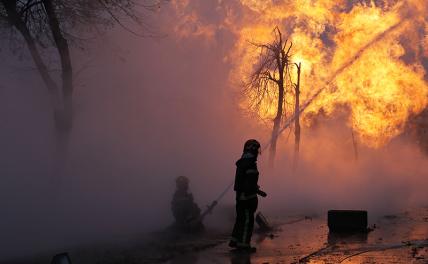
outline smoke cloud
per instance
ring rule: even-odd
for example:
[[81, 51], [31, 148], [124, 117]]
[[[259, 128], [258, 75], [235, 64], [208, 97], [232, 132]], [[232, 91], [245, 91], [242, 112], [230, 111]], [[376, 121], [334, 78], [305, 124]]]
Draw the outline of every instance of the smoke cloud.
[[[249, 21], [248, 15], [265, 8], [257, 1], [171, 1], [154, 19], [165, 37], [149, 39], [137, 38], [118, 28], [90, 43], [86, 51], [73, 50], [74, 69], [84, 68], [76, 78], [75, 119], [65, 162], [58, 162], [56, 138], [48, 94], [30, 60], [18, 61], [5, 50], [1, 52], [0, 101], [0, 195], [0, 207], [2, 214], [0, 221], [0, 260], [81, 246], [101, 241], [113, 241], [166, 227], [173, 222], [170, 206], [175, 178], [180, 175], [188, 176], [195, 199], [202, 207], [212, 201], [233, 180], [236, 160], [240, 157], [244, 140], [255, 137], [265, 145], [269, 139], [271, 124], [242, 106], [238, 83], [230, 77], [236, 70], [237, 54], [236, 47], [243, 39], [239, 32]], [[349, 110], [344, 112], [335, 110], [328, 116], [318, 113], [315, 119], [302, 129], [301, 157], [298, 169], [294, 174], [291, 169], [294, 137], [286, 129], [281, 136], [276, 163], [274, 169], [268, 168], [268, 150], [259, 157], [260, 185], [269, 194], [260, 204], [260, 209], [274, 214], [321, 213], [327, 209], [368, 209], [371, 217], [424, 204], [428, 197], [424, 187], [427, 183], [426, 166], [428, 162], [412, 137], [401, 133], [379, 149], [369, 148], [358, 138], [358, 161], [353, 149]], [[234, 201], [233, 192], [229, 192], [219, 206], [231, 206]], [[349, 4], [342, 6], [345, 13], [353, 8]], [[327, 27], [322, 36], [331, 41]], [[383, 10], [389, 6], [382, 1]], [[227, 216], [215, 215], [219, 220]], [[209, 225], [218, 225], [214, 220]]]

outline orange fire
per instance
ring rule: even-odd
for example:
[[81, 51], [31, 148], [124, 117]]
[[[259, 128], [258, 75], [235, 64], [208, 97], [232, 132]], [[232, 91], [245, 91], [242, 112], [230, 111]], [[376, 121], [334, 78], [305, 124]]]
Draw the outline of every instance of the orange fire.
[[[382, 5], [376, 5], [374, 1], [368, 4], [351, 4], [347, 1], [327, 0], [287, 0], [279, 1], [239, 0], [242, 18], [236, 15], [236, 6], [229, 6], [223, 1], [219, 1], [219, 6], [224, 9], [226, 14], [223, 22], [216, 27], [223, 29], [227, 28], [236, 35], [236, 42], [228, 57], [234, 66], [231, 75], [231, 82], [235, 84], [246, 80], [258, 61], [259, 51], [248, 42], [269, 43], [273, 39], [272, 30], [277, 25], [293, 44], [292, 55], [293, 62], [302, 62], [301, 101], [308, 100], [318, 89], [324, 89], [312, 102], [302, 115], [303, 122], [309, 125], [312, 118], [321, 112], [332, 116], [340, 107], [349, 109], [349, 126], [358, 134], [361, 141], [370, 147], [380, 147], [402, 132], [409, 117], [422, 111], [428, 104], [428, 86], [424, 78], [425, 70], [421, 63], [423, 57], [427, 57], [428, 49], [424, 47], [428, 42], [428, 38], [424, 33], [427, 29], [428, 22], [425, 15], [428, 10], [428, 4], [426, 0], [383, 1]], [[267, 97], [256, 111], [261, 119], [272, 119], [275, 113], [275, 103]], [[293, 98], [290, 93], [287, 103], [287, 114], [291, 115]], [[213, 30], [213, 24], [200, 25], [198, 32]], [[248, 109], [251, 99], [243, 97], [241, 105]]]

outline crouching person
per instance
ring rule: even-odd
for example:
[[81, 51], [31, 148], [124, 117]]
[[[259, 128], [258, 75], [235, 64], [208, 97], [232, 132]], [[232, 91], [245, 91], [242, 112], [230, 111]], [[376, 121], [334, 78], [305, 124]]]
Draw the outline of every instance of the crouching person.
[[175, 221], [174, 225], [175, 229], [181, 232], [195, 232], [202, 231], [204, 228], [200, 215], [201, 215], [201, 211], [198, 205], [194, 202], [193, 195], [189, 191], [189, 179], [184, 176], [179, 176], [176, 180], [176, 190], [173, 197], [171, 205], [172, 205], [172, 210]]

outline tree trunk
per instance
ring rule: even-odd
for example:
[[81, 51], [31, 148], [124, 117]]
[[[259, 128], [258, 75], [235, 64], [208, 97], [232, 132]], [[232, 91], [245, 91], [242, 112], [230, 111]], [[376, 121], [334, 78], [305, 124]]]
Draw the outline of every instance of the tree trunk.
[[274, 124], [271, 137], [270, 153], [269, 160], [269, 164], [272, 168], [273, 167], [276, 153], [276, 147], [278, 135], [278, 133], [280, 126], [280, 119], [275, 118], [274, 120]]
[[62, 75], [62, 89], [63, 103], [62, 108], [56, 114], [56, 120], [57, 128], [61, 130], [62, 132], [69, 133], [72, 127], [72, 100], [73, 84], [72, 67], [70, 53], [68, 44], [67, 40], [63, 36], [57, 16], [53, 5], [51, 0], [43, 0], [48, 19], [48, 21], [59, 55], [61, 63]]
[[9, 23], [13, 26], [20, 32], [23, 37], [38, 71], [49, 92], [51, 93], [54, 105], [55, 106], [59, 103], [59, 99], [58, 88], [56, 84], [49, 74], [46, 64], [44, 63], [38, 50], [35, 41], [30, 32], [27, 26], [21, 18], [17, 12], [16, 7], [16, 1], [1, 0], [6, 10]]
[[[26, 24], [19, 15], [16, 8], [16, 1], [1, 0], [7, 13], [8, 22], [22, 35], [32, 58], [41, 77], [50, 94], [54, 111], [54, 118], [57, 134], [57, 140], [54, 167], [54, 182], [55, 188], [61, 185], [61, 180], [66, 159], [69, 133], [71, 126], [71, 105], [72, 83], [72, 71], [67, 42], [63, 39], [59, 39], [57, 33], [61, 34], [57, 20], [49, 21], [61, 59], [62, 69], [62, 79], [63, 83], [62, 96], [59, 88], [51, 76], [46, 65], [43, 60], [37, 47], [35, 40]], [[45, 8], [47, 13], [52, 15], [52, 5], [48, 4]]]
[[354, 155], [355, 161], [358, 161], [358, 148], [356, 140], [354, 134], [353, 129], [351, 128], [352, 144], [353, 142]]
[[[54, 120], [58, 132], [69, 131], [71, 128], [71, 111], [72, 77], [72, 70], [70, 57], [67, 42], [63, 37], [59, 27], [59, 23], [53, 11], [52, 4], [50, 1], [44, 1], [43, 3], [49, 18], [49, 22], [54, 38], [58, 50], [60, 55], [62, 68], [62, 96], [57, 85], [49, 73], [48, 69], [41, 56], [34, 39], [29, 29], [17, 12], [16, 7], [16, 1], [1, 0], [6, 10], [9, 23], [17, 29], [23, 37], [38, 71], [51, 96], [53, 108], [54, 108]], [[54, 19], [50, 19], [52, 15]]]
[[300, 139], [300, 133], [301, 129], [300, 124], [300, 81], [301, 67], [301, 63], [297, 64], [299, 65], [296, 64], [297, 68], [297, 83], [295, 87], [295, 125], [294, 123], [295, 129], [294, 133], [295, 135], [294, 158], [293, 161], [293, 170], [294, 172], [297, 168], [299, 159]]
[[282, 75], [281, 75], [280, 79], [277, 85], [278, 85], [278, 91], [279, 93], [277, 105], [277, 113], [275, 118], [273, 121], [274, 124], [273, 127], [271, 139], [270, 152], [269, 162], [271, 167], [273, 167], [275, 159], [276, 152], [276, 148], [279, 131], [282, 119], [283, 111], [284, 91], [284, 87]]

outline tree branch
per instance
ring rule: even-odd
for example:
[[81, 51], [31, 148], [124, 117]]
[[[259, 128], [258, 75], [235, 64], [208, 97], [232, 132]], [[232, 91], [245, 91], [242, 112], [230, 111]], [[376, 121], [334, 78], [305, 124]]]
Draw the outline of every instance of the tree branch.
[[21, 16], [33, 7], [37, 5], [42, 4], [42, 1], [38, 1], [34, 2], [34, 0], [29, 0], [26, 5], [23, 6], [19, 12], [18, 11], [19, 16]]
[[122, 23], [119, 18], [116, 17], [116, 16], [108, 7], [103, 1], [104, 0], [98, 0], [98, 1], [101, 5], [113, 19], [118, 25], [130, 33], [138, 37], [145, 38], [150, 36], [140, 34], [134, 31]]

